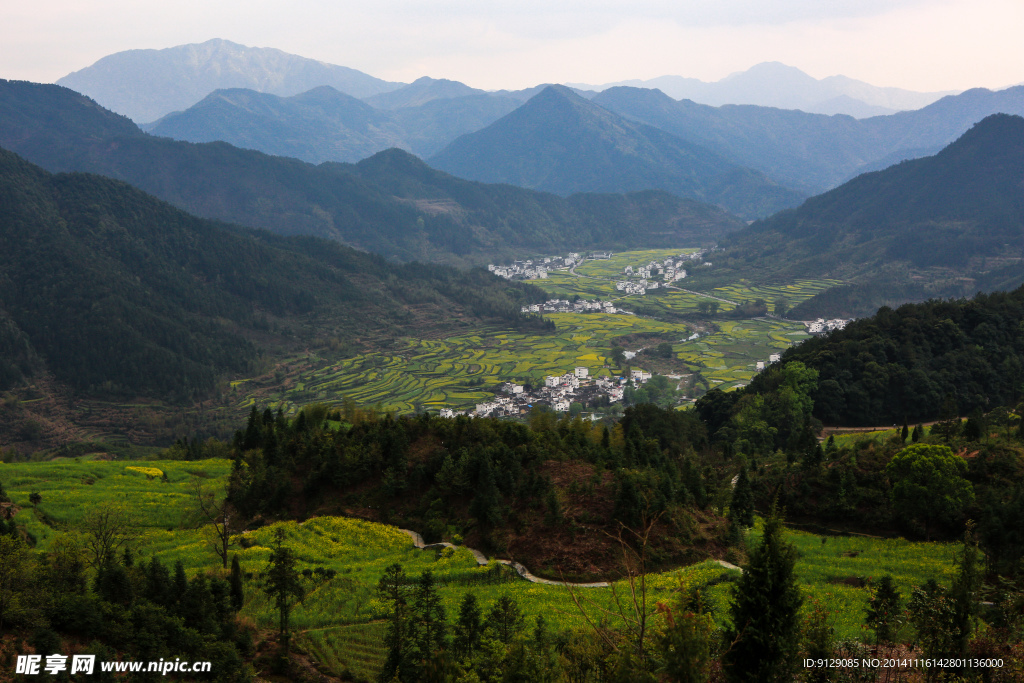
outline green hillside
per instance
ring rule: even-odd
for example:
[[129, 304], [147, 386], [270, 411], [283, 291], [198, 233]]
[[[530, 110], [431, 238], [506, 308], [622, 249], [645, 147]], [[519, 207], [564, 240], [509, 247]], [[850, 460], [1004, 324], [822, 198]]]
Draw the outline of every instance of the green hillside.
[[984, 290], [1012, 288], [1024, 280], [1024, 191], [1020, 185], [1024, 172], [1024, 117], [993, 114], [935, 156], [909, 161], [879, 172], [865, 174], [829, 192], [809, 199], [800, 208], [773, 216], [721, 241], [725, 253], [714, 260], [726, 268], [853, 280], [854, 285], [824, 293], [791, 312], [791, 317], [808, 318], [820, 315], [865, 315], [884, 303], [889, 305], [936, 296], [961, 296]]
[[79, 390], [184, 398], [208, 392], [220, 374], [244, 372], [266, 351], [316, 338], [353, 339], [360, 335], [398, 334], [414, 329], [421, 334], [465, 316], [535, 324], [518, 314], [522, 303], [544, 298], [540, 289], [505, 282], [482, 271], [462, 272], [446, 267], [389, 264], [381, 258], [316, 238], [283, 238], [195, 218], [118, 181], [85, 174], [52, 175], [0, 149], [0, 344], [7, 352], [0, 359], [3, 388], [38, 370], [42, 361], [57, 379]]

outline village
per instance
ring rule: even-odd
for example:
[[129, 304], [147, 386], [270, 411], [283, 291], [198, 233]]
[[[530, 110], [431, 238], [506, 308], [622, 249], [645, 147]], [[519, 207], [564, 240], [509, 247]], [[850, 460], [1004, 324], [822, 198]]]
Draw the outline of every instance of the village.
[[636, 315], [631, 311], [615, 307], [614, 301], [610, 301], [578, 299], [573, 301], [556, 299], [551, 299], [541, 304], [525, 305], [521, 307], [521, 313], [599, 313]]
[[561, 375], [545, 376], [543, 386], [534, 386], [512, 382], [502, 383], [499, 392], [492, 401], [477, 404], [473, 410], [458, 411], [446, 408], [441, 409], [440, 417], [454, 417], [458, 415], [471, 415], [479, 417], [514, 417], [527, 414], [535, 407], [544, 405], [558, 412], [568, 412], [573, 403], [579, 403], [584, 406], [602, 403], [609, 404], [622, 401], [627, 385], [639, 386], [651, 379], [652, 373], [639, 369], [631, 369], [629, 377], [591, 377], [588, 367], [575, 367], [572, 372]]

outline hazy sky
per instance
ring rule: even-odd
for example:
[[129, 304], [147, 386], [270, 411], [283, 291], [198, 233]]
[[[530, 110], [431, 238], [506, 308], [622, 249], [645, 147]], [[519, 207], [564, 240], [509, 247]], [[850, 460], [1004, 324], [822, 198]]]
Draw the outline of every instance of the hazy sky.
[[0, 14], [0, 78], [50, 82], [116, 51], [139, 48], [159, 48], [220, 38], [252, 46], [269, 47], [355, 68], [389, 80], [410, 81], [422, 75], [455, 79], [483, 89], [520, 88], [544, 82], [606, 82], [671, 74], [714, 80], [764, 61], [781, 61], [818, 78], [840, 73], [878, 85], [921, 90], [957, 90], [975, 86], [1002, 87], [1024, 82], [1024, 0], [629, 0], [383, 0], [356, 2], [341, 0], [40, 0], [21, 2], [7, 0]]

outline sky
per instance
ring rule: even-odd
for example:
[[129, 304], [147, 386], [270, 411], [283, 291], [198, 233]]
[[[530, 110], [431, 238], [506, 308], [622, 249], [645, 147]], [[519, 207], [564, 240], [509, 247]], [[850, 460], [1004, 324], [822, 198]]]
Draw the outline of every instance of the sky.
[[817, 78], [840, 74], [878, 85], [922, 91], [961, 90], [972, 87], [1000, 88], [1024, 82], [1024, 0], [629, 0], [295, 0], [42, 0], [11, 2], [0, 11], [0, 78], [52, 82], [111, 53], [129, 49], [160, 48], [221, 38], [249, 46], [278, 48], [287, 52], [355, 68], [383, 79], [409, 82], [421, 76], [448, 78], [486, 89], [516, 89], [549, 82], [603, 83], [673, 74], [713, 81], [761, 62], [776, 61], [797, 67]]

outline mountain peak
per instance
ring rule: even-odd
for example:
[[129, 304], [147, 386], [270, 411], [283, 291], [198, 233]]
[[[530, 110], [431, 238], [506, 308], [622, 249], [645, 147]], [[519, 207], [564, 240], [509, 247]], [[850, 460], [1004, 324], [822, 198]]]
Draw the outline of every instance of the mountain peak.
[[301, 93], [322, 85], [328, 85], [355, 97], [365, 97], [395, 89], [404, 84], [384, 81], [352, 69], [290, 54], [274, 48], [254, 48], [217, 38], [205, 42], [182, 45], [158, 50], [150, 49], [124, 51], [103, 57], [92, 65], [59, 79], [58, 83], [89, 96], [105, 107], [140, 122], [154, 121], [171, 112], [185, 110], [216, 89], [245, 88], [286, 97]]

